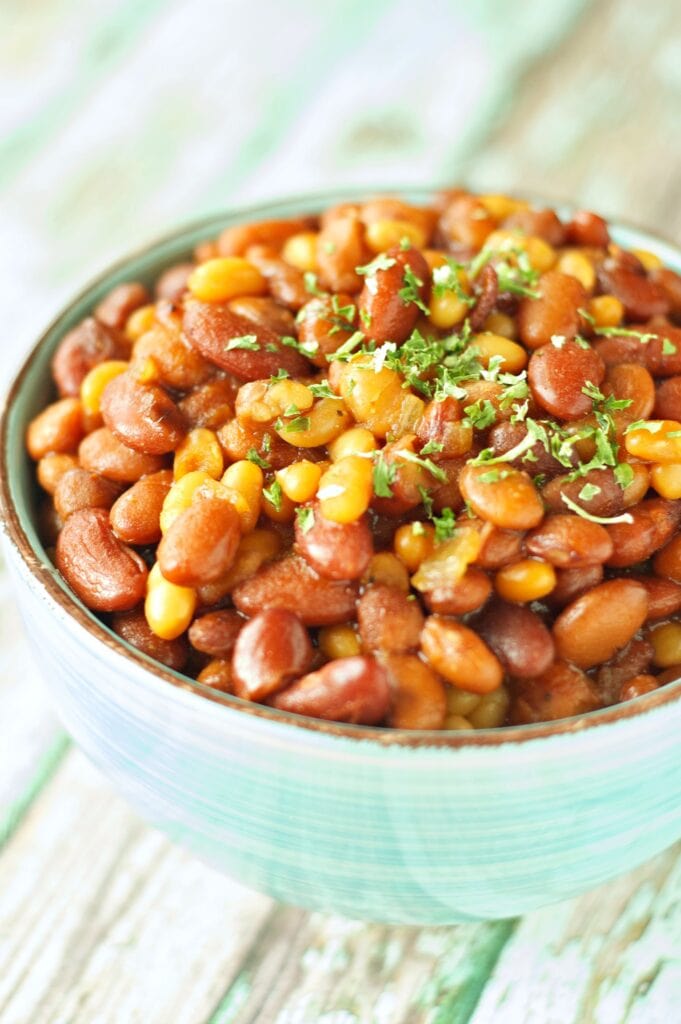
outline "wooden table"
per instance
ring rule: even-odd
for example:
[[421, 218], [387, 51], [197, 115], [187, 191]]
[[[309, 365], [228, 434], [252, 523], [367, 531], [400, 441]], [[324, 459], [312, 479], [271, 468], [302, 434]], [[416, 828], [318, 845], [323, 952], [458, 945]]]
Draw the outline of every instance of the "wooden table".
[[[6, 0], [0, 43], [0, 91], [10, 99], [0, 109], [0, 275], [3, 291], [3, 379], [47, 319], [86, 278], [134, 245], [192, 216], [238, 202], [335, 184], [471, 180], [495, 190], [520, 186], [551, 198], [579, 197], [579, 201], [681, 238], [681, 23], [675, 0], [644, 5], [636, 0], [453, 4], [342, 0], [325, 5], [299, 0], [282, 4], [176, 0], [44, 0], [30, 4]], [[681, 861], [673, 848], [635, 872], [579, 899], [511, 921], [446, 928], [379, 927], [284, 907], [213, 873], [140, 822], [63, 735], [25, 645], [6, 575], [0, 574], [0, 1016], [2, 1024], [355, 1024], [667, 1024], [681, 1019]]]

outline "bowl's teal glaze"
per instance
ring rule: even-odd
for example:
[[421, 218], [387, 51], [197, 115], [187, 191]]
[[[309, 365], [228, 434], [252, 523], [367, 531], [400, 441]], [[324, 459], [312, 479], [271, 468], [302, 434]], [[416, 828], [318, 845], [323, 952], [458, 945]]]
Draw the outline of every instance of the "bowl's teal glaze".
[[[195, 242], [247, 217], [283, 216], [315, 209], [339, 197], [311, 197], [205, 221], [119, 265], [79, 297], [47, 332], [16, 381], [5, 413], [2, 438], [4, 546], [28, 632], [58, 711], [77, 742], [145, 818], [222, 870], [282, 900], [357, 917], [394, 922], [439, 923], [514, 915], [576, 894], [636, 865], [681, 837], [681, 682], [630, 703], [562, 723], [477, 733], [406, 733], [327, 725], [288, 716], [215, 694], [152, 663], [120, 642], [70, 595], [46, 556], [33, 527], [34, 499], [33, 469], [22, 448], [25, 425], [50, 396], [49, 360], [57, 342], [111, 286], [124, 279], [152, 279], [166, 266], [184, 257]], [[619, 230], [618, 241], [658, 251], [669, 264], [681, 269], [679, 251], [631, 228]]]

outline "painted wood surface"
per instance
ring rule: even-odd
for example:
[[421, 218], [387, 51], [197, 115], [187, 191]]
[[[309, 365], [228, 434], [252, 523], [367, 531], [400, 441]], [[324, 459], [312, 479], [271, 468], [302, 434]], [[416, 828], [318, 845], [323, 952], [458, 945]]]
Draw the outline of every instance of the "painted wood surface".
[[[471, 180], [492, 189], [519, 188], [558, 199], [573, 198], [681, 238], [681, 20], [675, 0], [643, 6], [635, 0], [453, 3], [431, 0], [418, 10], [406, 0], [262, 3], [210, 0], [33, 0], [7, 0], [0, 12], [0, 289], [4, 301], [0, 386], [37, 332], [82, 283], [118, 255], [179, 222], [226, 205], [341, 184]], [[681, 870], [675, 849], [597, 892], [517, 921], [443, 929], [384, 928], [286, 909], [213, 873], [140, 823], [65, 738], [25, 647], [6, 576], [0, 570], [0, 1022], [185, 1024], [464, 1024], [656, 1024], [677, 1019], [681, 995]]]

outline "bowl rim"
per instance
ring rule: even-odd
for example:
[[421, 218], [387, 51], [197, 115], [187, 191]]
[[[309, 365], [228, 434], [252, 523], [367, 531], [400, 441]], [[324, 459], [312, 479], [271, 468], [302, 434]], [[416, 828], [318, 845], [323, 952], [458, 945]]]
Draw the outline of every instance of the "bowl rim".
[[[263, 202], [234, 206], [183, 223], [141, 245], [112, 262], [90, 280], [56, 314], [23, 359], [4, 394], [0, 414], [0, 526], [35, 583], [74, 621], [96, 640], [152, 677], [226, 708], [282, 725], [348, 739], [369, 741], [380, 746], [465, 748], [496, 746], [580, 733], [636, 717], [681, 699], [681, 679], [635, 699], [573, 717], [546, 722], [473, 730], [412, 730], [332, 722], [283, 711], [217, 691], [152, 659], [120, 638], [75, 598], [52, 564], [35, 550], [21, 523], [8, 473], [8, 451], [11, 410], [21, 394], [33, 359], [68, 317], [73, 307], [82, 303], [130, 264], [145, 258], [153, 259], [155, 251], [204, 230], [215, 231], [221, 222], [245, 222], [281, 215], [281, 208], [307, 207], [318, 202], [320, 210], [331, 203], [365, 199], [372, 195], [418, 196], [435, 195], [441, 186], [411, 184], [379, 189], [357, 186], [282, 196]], [[618, 217], [608, 221], [615, 228], [630, 232], [654, 248], [660, 244], [676, 252], [681, 263], [681, 246], [665, 237]], [[575, 204], [526, 195], [519, 191], [512, 194], [566, 213], [579, 209]]]

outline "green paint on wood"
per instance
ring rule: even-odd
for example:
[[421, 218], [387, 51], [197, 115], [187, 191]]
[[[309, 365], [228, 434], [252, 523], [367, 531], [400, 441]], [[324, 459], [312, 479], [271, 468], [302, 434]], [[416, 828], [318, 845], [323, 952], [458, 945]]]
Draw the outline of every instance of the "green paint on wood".
[[0, 851], [15, 831], [35, 799], [56, 771], [70, 745], [70, 739], [64, 734], [59, 734], [37, 760], [35, 772], [21, 795], [11, 802], [7, 808], [0, 809]]
[[245, 971], [236, 978], [210, 1018], [207, 1024], [231, 1024], [236, 1019], [236, 1015], [246, 1002], [251, 990], [251, 983], [248, 975]]

